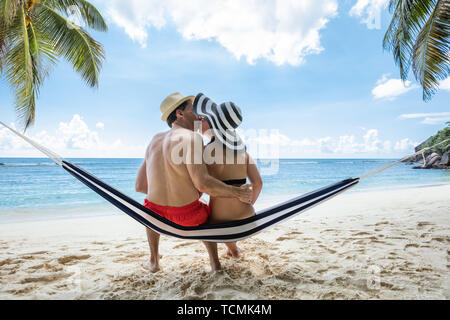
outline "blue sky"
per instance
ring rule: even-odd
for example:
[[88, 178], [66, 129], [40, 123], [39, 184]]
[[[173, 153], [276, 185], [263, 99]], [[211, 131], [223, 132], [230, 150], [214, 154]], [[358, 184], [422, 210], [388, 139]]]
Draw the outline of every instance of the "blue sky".
[[[304, 1], [304, 7], [291, 7], [271, 1], [248, 1], [248, 7], [240, 8], [230, 1], [217, 8], [220, 2], [200, 0], [193, 1], [187, 9], [182, 3], [172, 0], [163, 5], [153, 0], [108, 1], [93, 0], [107, 19], [109, 30], [106, 34], [92, 33], [105, 47], [107, 57], [102, 70], [99, 88], [95, 90], [87, 87], [63, 60], [59, 63], [44, 84], [38, 101], [35, 124], [26, 134], [66, 157], [142, 157], [146, 146], [154, 134], [169, 129], [160, 119], [159, 105], [168, 94], [178, 91], [186, 95], [202, 92], [217, 102], [232, 101], [241, 107], [245, 116], [240, 132], [249, 143], [276, 146], [280, 157], [321, 158], [364, 157], [400, 157], [413, 152], [413, 147], [444, 127], [445, 121], [450, 121], [450, 86], [447, 78], [441, 89], [428, 104], [422, 101], [422, 92], [413, 77], [403, 85], [391, 54], [382, 50], [382, 39], [390, 18], [384, 0]], [[0, 129], [0, 156], [41, 156], [35, 151]], [[0, 86], [0, 121], [18, 126], [13, 106], [13, 93], [3, 79]], [[250, 136], [249, 132], [256, 132], [258, 136]], [[277, 14], [272, 14], [275, 5]]]

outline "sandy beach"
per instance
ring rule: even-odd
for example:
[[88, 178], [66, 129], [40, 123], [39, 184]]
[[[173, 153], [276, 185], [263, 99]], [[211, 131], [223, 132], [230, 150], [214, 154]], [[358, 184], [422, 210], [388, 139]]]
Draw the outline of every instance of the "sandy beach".
[[219, 245], [223, 271], [210, 272], [206, 250], [200, 242], [161, 237], [161, 271], [154, 274], [144, 271], [140, 265], [149, 256], [144, 228], [126, 215], [0, 224], [0, 299], [7, 299], [418, 299], [450, 299], [450, 185], [383, 191], [359, 192], [343, 194], [295, 218], [239, 243], [244, 255], [238, 260], [227, 257], [224, 245]]

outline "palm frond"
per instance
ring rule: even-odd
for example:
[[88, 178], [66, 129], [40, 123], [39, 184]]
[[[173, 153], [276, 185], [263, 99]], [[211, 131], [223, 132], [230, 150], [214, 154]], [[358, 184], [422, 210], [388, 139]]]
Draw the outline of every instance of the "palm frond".
[[38, 75], [35, 71], [39, 69], [37, 65], [38, 62], [36, 58], [32, 56], [30, 49], [33, 44], [30, 47], [30, 38], [34, 37], [29, 32], [26, 25], [25, 16], [23, 7], [21, 7], [16, 18], [10, 23], [10, 48], [5, 60], [6, 64], [5, 73], [10, 84], [15, 90], [15, 106], [18, 113], [19, 117], [23, 122], [26, 129], [34, 120], [35, 110], [35, 98], [36, 88], [35, 84], [39, 83]]
[[54, 39], [53, 45], [56, 53], [63, 57], [73, 65], [75, 71], [79, 73], [89, 86], [98, 86], [99, 74], [102, 64], [105, 58], [103, 46], [89, 35], [85, 30], [75, 25], [56, 11], [43, 3], [40, 7], [39, 18], [40, 22], [45, 26], [45, 32], [49, 38]]
[[415, 39], [420, 31], [425, 19], [431, 11], [436, 0], [391, 0], [389, 4], [389, 9], [393, 14], [392, 19], [383, 39], [383, 48], [393, 53], [395, 63], [399, 66], [400, 76], [403, 80], [406, 80], [412, 63], [412, 56]]
[[446, 0], [438, 0], [436, 5], [418, 36], [413, 49], [413, 71], [417, 80], [420, 82], [423, 88], [423, 99], [428, 102], [439, 86], [439, 81], [448, 77], [450, 61], [449, 55], [450, 41], [450, 1]]
[[390, 11], [393, 12], [393, 17], [383, 39], [383, 48], [392, 52], [393, 54], [395, 63], [399, 66], [401, 79], [406, 79], [409, 69], [411, 63], [410, 58], [411, 46], [412, 48], [411, 39], [412, 35], [411, 35], [409, 26], [405, 22], [410, 11], [406, 9], [411, 5], [412, 0], [391, 0], [389, 6]]
[[42, 3], [50, 8], [54, 9], [63, 13], [66, 15], [70, 15], [74, 13], [73, 10], [76, 10], [79, 14], [88, 27], [97, 31], [106, 32], [108, 29], [107, 25], [104, 19], [96, 7], [89, 2], [85, 0], [42, 0]]
[[6, 29], [5, 24], [0, 16], [0, 74], [2, 73], [4, 62], [6, 56], [7, 50], [7, 46]]
[[0, 15], [3, 19], [4, 23], [7, 25], [13, 21], [20, 8], [24, 4], [24, 0], [0, 0]]

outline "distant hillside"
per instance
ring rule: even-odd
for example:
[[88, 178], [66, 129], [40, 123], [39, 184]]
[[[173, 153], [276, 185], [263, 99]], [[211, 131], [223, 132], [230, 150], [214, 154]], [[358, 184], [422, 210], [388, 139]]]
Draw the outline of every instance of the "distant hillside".
[[[447, 127], [437, 132], [437, 133], [426, 140], [419, 145], [414, 148], [416, 152], [424, 148], [433, 146], [434, 145], [444, 140], [449, 139], [450, 139], [450, 126], [447, 126]], [[446, 152], [450, 151], [450, 142], [448, 143], [444, 143], [436, 147], [431, 150], [427, 150], [425, 153], [425, 157], [433, 152], [435, 152], [442, 156], [444, 152]]]

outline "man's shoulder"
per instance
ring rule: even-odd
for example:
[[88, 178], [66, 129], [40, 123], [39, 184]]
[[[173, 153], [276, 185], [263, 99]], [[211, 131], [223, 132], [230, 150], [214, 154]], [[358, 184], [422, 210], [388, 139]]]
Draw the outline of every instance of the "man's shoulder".
[[170, 132], [168, 131], [164, 132], [161, 132], [154, 135], [150, 142], [150, 145], [158, 141], [160, 141], [164, 139], [167, 135]]
[[171, 136], [176, 139], [178, 140], [191, 141], [197, 141], [202, 140], [202, 136], [197, 132], [195, 132], [191, 130], [183, 128], [177, 128], [175, 131], [174, 129]]

